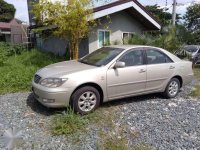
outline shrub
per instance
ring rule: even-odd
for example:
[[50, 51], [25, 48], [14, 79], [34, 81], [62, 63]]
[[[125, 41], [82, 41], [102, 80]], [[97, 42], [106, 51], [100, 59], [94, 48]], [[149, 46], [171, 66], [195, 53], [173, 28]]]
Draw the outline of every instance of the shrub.
[[[39, 69], [50, 64], [65, 60], [64, 59], [64, 57], [59, 57], [52, 54], [43, 52], [33, 49], [30, 51], [22, 52], [21, 55], [9, 56], [10, 57], [6, 56], [8, 54], [5, 54], [6, 58], [2, 61], [7, 64], [5, 65], [0, 67], [0, 94], [15, 92], [24, 91], [30, 90], [31, 85], [31, 81], [35, 72]], [[3, 50], [4, 54], [6, 52], [4, 48]], [[1, 47], [0, 50], [1, 52]]]
[[4, 42], [0, 42], [0, 47], [2, 50], [3, 48], [5, 52], [6, 50], [6, 55], [8, 56], [19, 55], [23, 52], [27, 50], [26, 49], [24, 45], [20, 44], [12, 44]]
[[5, 61], [7, 58], [7, 52], [4, 47], [3, 48], [0, 44], [0, 66], [3, 66], [5, 62]]
[[149, 45], [166, 49], [167, 50], [173, 52], [181, 47], [182, 43], [183, 45], [182, 37], [179, 37], [175, 28], [171, 28], [170, 27], [169, 32], [163, 33], [151, 34], [147, 33], [143, 35], [141, 35], [135, 34], [134, 37], [128, 40], [128, 44], [145, 45]]

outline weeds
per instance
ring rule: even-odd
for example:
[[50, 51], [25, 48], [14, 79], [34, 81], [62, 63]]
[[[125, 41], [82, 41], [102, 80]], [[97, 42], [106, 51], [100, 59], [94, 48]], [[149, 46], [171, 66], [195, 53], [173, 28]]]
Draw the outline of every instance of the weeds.
[[8, 59], [4, 59], [4, 65], [0, 67], [0, 94], [16, 92], [29, 90], [31, 86], [31, 81], [36, 71], [42, 67], [65, 59], [48, 53], [44, 53], [37, 50], [33, 50], [31, 51], [22, 52], [20, 55], [10, 56], [6, 58]]
[[194, 90], [192, 91], [190, 95], [193, 97], [195, 97], [200, 98], [200, 85], [196, 85], [195, 87], [194, 85]]
[[200, 65], [196, 65], [193, 71], [194, 71], [194, 75], [196, 78], [197, 79], [200, 81]]

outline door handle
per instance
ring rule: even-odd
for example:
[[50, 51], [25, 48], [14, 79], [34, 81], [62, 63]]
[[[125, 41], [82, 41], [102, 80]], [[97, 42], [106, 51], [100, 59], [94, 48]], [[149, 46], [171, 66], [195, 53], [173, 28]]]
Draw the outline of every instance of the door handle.
[[170, 66], [169, 69], [174, 69], [175, 67], [174, 66]]
[[147, 71], [145, 69], [141, 69], [139, 72], [139, 73], [143, 73]]

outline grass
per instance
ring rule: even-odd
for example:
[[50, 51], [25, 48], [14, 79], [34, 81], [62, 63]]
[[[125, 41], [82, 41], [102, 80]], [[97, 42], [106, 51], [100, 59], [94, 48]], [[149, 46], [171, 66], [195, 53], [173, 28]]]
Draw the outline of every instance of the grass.
[[94, 112], [84, 116], [82, 116], [73, 112], [73, 110], [69, 109], [68, 108], [67, 112], [66, 112], [62, 114], [58, 114], [53, 117], [50, 128], [52, 134], [55, 135], [72, 135], [77, 133], [78, 132], [82, 132], [86, 131], [87, 126], [91, 123], [94, 123], [97, 119], [97, 113]]
[[[193, 97], [200, 98], [200, 85], [196, 85], [195, 84], [194, 89], [191, 93], [190, 95]], [[194, 75], [199, 82], [200, 80], [200, 66], [198, 65], [196, 65], [194, 69]]]
[[194, 74], [196, 78], [200, 81], [200, 65], [196, 66], [198, 65], [196, 65], [193, 71], [194, 71]]
[[63, 114], [59, 114], [54, 116], [50, 125], [50, 130], [53, 135], [65, 135], [70, 138], [71, 138], [74, 144], [78, 144], [80, 140], [79, 138], [81, 133], [87, 134], [87, 133], [95, 128], [97, 136], [99, 137], [99, 139], [96, 144], [96, 149], [103, 150], [151, 150], [151, 148], [143, 144], [135, 145], [137, 146], [133, 147], [130, 146], [128, 141], [128, 137], [137, 138], [139, 134], [137, 133], [132, 133], [129, 128], [125, 125], [121, 125], [119, 126], [115, 124], [115, 118], [120, 116], [116, 116], [117, 112], [119, 111], [119, 107], [117, 106], [107, 106], [109, 105], [101, 107], [94, 112], [84, 116], [78, 115], [80, 114], [76, 114], [71, 110], [69, 108], [67, 112]]
[[190, 95], [193, 97], [200, 98], [200, 85], [196, 85], [195, 87], [194, 85], [194, 90], [192, 91]]
[[49, 53], [45, 53], [34, 49], [35, 50], [23, 52], [22, 54], [14, 56], [10, 56], [6, 61], [3, 66], [0, 67], [0, 94], [17, 92], [22, 91], [26, 91], [30, 90], [31, 86], [31, 81], [33, 77], [33, 76], [37, 70], [45, 66], [59, 61], [64, 60], [64, 58], [59, 57]]

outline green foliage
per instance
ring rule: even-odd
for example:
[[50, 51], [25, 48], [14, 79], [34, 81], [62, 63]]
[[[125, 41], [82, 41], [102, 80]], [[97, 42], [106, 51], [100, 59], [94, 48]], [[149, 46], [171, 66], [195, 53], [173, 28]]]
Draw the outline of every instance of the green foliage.
[[196, 78], [197, 79], [200, 81], [200, 66], [198, 64], [197, 67], [196, 65], [194, 69], [193, 72], [194, 70], [194, 75]]
[[8, 59], [4, 60], [4, 65], [0, 67], [0, 92], [1, 94], [21, 91], [25, 91], [30, 90], [31, 85], [31, 81], [35, 72], [42, 67], [65, 59], [61, 58], [49, 53], [44, 53], [34, 49], [30, 51], [22, 51], [21, 55], [7, 56], [6, 58]]
[[192, 29], [197, 23], [196, 21], [199, 17], [200, 19], [200, 4], [198, 3], [192, 5], [188, 7], [187, 6], [187, 10], [185, 15], [184, 18], [186, 21], [187, 22], [185, 22], [188, 29]]
[[196, 85], [195, 87], [194, 85], [194, 90], [192, 91], [190, 95], [194, 97], [200, 98], [200, 85]]
[[[152, 5], [154, 6], [146, 6], [146, 9], [153, 14], [158, 21], [160, 21], [163, 26], [169, 25], [171, 23], [172, 15], [171, 13], [167, 12], [168, 8], [165, 12], [165, 8], [161, 8], [157, 5]], [[176, 22], [179, 22], [179, 19], [181, 19], [180, 14], [177, 14], [176, 18]]]
[[153, 149], [149, 146], [142, 143], [143, 144], [139, 144], [135, 146], [133, 150], [151, 150]]
[[97, 149], [102, 150], [133, 150], [128, 146], [127, 141], [126, 139], [120, 139], [116, 137], [115, 138], [111, 137], [109, 138], [107, 138], [102, 144], [98, 145]]
[[178, 37], [176, 28], [171, 28], [170, 27], [169, 32], [163, 34], [159, 33], [161, 34], [152, 35], [148, 33], [143, 35], [134, 35], [134, 37], [128, 40], [128, 44], [145, 45], [149, 45], [157, 47], [160, 47], [172, 52], [173, 52], [181, 47], [180, 46], [184, 43], [183, 42], [181, 39], [181, 36], [179, 36]]
[[82, 116], [78, 114], [75, 114], [73, 110], [69, 108], [66, 113], [60, 114], [55, 115], [52, 121], [51, 126], [50, 128], [52, 133], [55, 135], [71, 135], [79, 133], [77, 132], [85, 131], [85, 130], [89, 124], [90, 123], [95, 121], [96, 119], [97, 121], [96, 114], [97, 113], [93, 113], [86, 115], [88, 116]]
[[53, 33], [58, 36], [69, 40], [70, 54], [70, 58], [73, 59], [78, 59], [79, 54], [78, 53], [78, 47], [82, 39], [87, 36], [88, 33], [91, 27], [95, 25], [94, 21], [91, 15], [93, 10], [89, 9], [90, 1], [91, 0], [76, 0], [60, 1], [52, 2], [48, 0], [41, 0], [40, 3], [35, 3], [33, 6], [33, 12], [36, 18], [37, 22], [43, 25], [50, 26], [55, 26], [58, 28], [55, 28]]
[[[194, 86], [194, 89], [193, 89], [190, 95], [193, 97], [195, 97], [200, 98], [200, 85], [198, 85]], [[195, 65], [194, 69], [193, 72], [194, 70], [194, 75], [197, 80], [200, 81], [200, 65]]]
[[[7, 60], [7, 54], [8, 56], [7, 52], [4, 47], [0, 45], [0, 66], [3, 66], [5, 62], [6, 58]], [[1, 44], [1, 43], [0, 42], [0, 44]]]
[[193, 32], [191, 35], [192, 38], [191, 39], [190, 43], [197, 45], [200, 45], [200, 30], [196, 30], [198, 31]]
[[14, 18], [15, 12], [16, 10], [12, 4], [9, 4], [3, 0], [0, 0], [0, 22], [8, 22]]
[[24, 46], [20, 44], [12, 45], [8, 43], [2, 42], [0, 42], [0, 66], [2, 66], [6, 63], [5, 62], [9, 56], [18, 55], [22, 53], [22, 52], [26, 50]]
[[4, 50], [8, 56], [17, 55], [18, 55], [27, 50], [25, 46], [21, 44], [12, 44], [4, 42], [0, 42], [0, 48], [4, 49]]

